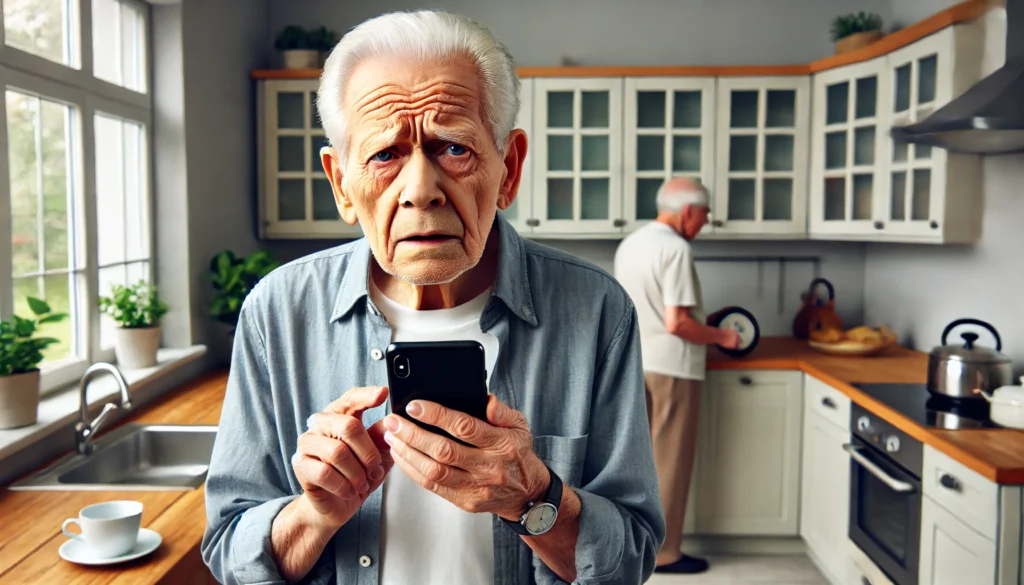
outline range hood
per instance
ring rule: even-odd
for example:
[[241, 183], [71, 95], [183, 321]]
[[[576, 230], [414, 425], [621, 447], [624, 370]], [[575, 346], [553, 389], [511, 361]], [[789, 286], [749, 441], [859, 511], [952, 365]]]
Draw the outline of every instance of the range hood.
[[1024, 151], [1024, 49], [1020, 41], [1024, 36], [1024, 0], [1006, 0], [1007, 32], [1007, 44], [1005, 64], [925, 119], [911, 125], [891, 128], [892, 138], [899, 141], [940, 147], [952, 152], [982, 154], [1000, 154]]

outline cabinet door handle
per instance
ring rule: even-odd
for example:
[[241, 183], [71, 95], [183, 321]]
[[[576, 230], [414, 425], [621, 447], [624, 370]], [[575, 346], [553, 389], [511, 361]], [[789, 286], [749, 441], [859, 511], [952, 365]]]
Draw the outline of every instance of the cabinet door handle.
[[876, 221], [875, 223], [874, 221], [874, 228], [878, 230], [880, 230], [884, 228], [884, 223], [880, 221]]
[[626, 220], [622, 219], [615, 219], [613, 222], [614, 227], [622, 227], [626, 226]]
[[939, 227], [939, 225], [937, 221], [932, 220], [929, 225], [930, 225], [931, 229], [938, 229]]
[[940, 484], [944, 487], [951, 490], [956, 491], [960, 491], [960, 483], [954, 476], [947, 474], [943, 474], [940, 478]]
[[713, 227], [723, 227], [725, 223], [721, 220], [714, 220], [711, 222]]
[[871, 581], [865, 576], [861, 576], [861, 584], [864, 585], [872, 585]]
[[743, 385], [747, 386], [752, 385], [753, 382], [751, 378], [746, 376], [744, 376], [739, 379], [740, 384]]
[[539, 219], [531, 218], [526, 220], [526, 225], [527, 225], [531, 227], [537, 227], [541, 224], [540, 223]]
[[831, 409], [835, 409], [836, 407], [834, 401], [827, 397], [826, 397], [822, 399], [822, 404], [826, 407]]

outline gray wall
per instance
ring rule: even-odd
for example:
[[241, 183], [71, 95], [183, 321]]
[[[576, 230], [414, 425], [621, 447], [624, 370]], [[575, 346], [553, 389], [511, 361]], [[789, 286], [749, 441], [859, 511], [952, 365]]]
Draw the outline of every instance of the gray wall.
[[[989, 321], [998, 328], [1003, 338], [1004, 350], [1014, 360], [1017, 372], [1024, 372], [1024, 232], [1020, 224], [1024, 215], [1024, 154], [985, 157], [983, 174], [984, 188], [977, 195], [977, 204], [984, 206], [983, 236], [975, 247], [943, 247], [876, 245], [869, 246], [866, 259], [866, 313], [869, 320], [889, 323], [898, 331], [907, 335], [912, 344], [925, 351], [938, 344], [941, 331], [947, 323], [960, 317], [974, 317]], [[950, 0], [894, 0], [894, 11], [912, 22], [954, 3]], [[1020, 10], [1024, 10], [1024, 1], [1012, 0]], [[1024, 35], [1024, 31], [1018, 26], [1013, 34]], [[1003, 59], [997, 58], [992, 65], [997, 67]], [[982, 343], [991, 343], [986, 336]]]

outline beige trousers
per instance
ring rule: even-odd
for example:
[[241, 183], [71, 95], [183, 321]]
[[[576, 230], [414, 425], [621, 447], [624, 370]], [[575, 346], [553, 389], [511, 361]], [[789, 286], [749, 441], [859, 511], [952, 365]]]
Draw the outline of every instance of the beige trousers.
[[681, 379], [645, 371], [644, 378], [645, 382], [648, 416], [663, 508], [666, 519], [667, 536], [661, 551], [664, 557], [674, 556], [680, 552], [687, 501], [694, 461], [699, 418], [701, 381]]

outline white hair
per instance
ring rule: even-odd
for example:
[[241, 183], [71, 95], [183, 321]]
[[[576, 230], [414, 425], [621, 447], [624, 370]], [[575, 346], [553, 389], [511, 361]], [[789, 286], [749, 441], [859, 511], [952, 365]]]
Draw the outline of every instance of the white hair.
[[667, 212], [678, 213], [688, 206], [695, 206], [708, 207], [710, 198], [707, 188], [701, 184], [682, 186], [667, 180], [659, 189], [656, 195], [656, 205], [658, 212]]
[[344, 35], [327, 59], [321, 76], [317, 99], [317, 106], [326, 135], [343, 160], [348, 146], [348, 112], [344, 111], [344, 100], [349, 79], [358, 65], [366, 59], [378, 57], [395, 57], [425, 61], [444, 61], [460, 57], [468, 58], [477, 69], [482, 89], [482, 118], [491, 130], [497, 150], [503, 154], [506, 140], [513, 129], [520, 105], [519, 95], [520, 83], [512, 55], [485, 27], [469, 18], [441, 11], [420, 10], [411, 12], [392, 12], [367, 20]]

